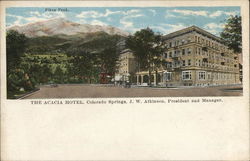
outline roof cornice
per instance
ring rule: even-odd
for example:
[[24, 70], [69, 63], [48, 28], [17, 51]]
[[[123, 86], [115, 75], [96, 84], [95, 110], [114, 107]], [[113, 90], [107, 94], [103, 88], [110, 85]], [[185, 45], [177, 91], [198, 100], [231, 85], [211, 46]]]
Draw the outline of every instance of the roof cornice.
[[192, 26], [185, 28], [181, 30], [173, 32], [173, 33], [168, 34], [164, 36], [163, 37], [164, 40], [170, 39], [180, 35], [192, 32], [196, 32], [200, 34], [204, 34], [203, 35], [213, 39], [221, 43], [222, 43], [222, 39], [219, 37], [212, 34], [207, 31], [196, 26]]

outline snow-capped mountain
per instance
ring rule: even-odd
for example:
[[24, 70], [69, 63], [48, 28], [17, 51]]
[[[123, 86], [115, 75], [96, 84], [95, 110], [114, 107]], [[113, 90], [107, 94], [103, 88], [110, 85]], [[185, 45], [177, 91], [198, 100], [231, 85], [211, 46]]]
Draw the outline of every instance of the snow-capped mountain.
[[40, 21], [20, 26], [13, 26], [6, 29], [9, 30], [15, 30], [26, 35], [27, 37], [48, 36], [59, 35], [57, 34], [74, 35], [80, 33], [87, 33], [104, 32], [111, 35], [116, 35], [127, 36], [130, 34], [129, 33], [115, 27], [109, 26], [104, 26], [85, 24], [81, 24], [69, 21], [62, 18], [54, 18], [56, 19], [52, 19], [44, 21]]

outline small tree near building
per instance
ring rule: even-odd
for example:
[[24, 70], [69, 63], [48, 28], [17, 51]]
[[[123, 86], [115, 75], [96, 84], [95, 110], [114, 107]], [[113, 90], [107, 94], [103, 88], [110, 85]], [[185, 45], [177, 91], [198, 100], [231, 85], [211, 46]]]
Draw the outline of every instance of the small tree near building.
[[[161, 56], [165, 49], [165, 46], [162, 40], [162, 36], [159, 34], [154, 33], [152, 29], [148, 28], [147, 28], [136, 32], [134, 35], [128, 37], [126, 44], [127, 47], [132, 50], [137, 60], [139, 68], [139, 70], [148, 70], [149, 72], [149, 78], [151, 78], [152, 72], [154, 70], [155, 70], [157, 74], [157, 68], [161, 62], [159, 60], [160, 56]], [[148, 78], [148, 82], [150, 86], [152, 81], [152, 80]]]

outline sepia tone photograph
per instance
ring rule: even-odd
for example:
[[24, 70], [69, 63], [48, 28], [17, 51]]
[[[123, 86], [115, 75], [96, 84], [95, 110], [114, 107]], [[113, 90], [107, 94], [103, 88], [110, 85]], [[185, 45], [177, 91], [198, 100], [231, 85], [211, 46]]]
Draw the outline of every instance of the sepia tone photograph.
[[60, 98], [78, 98], [141, 97], [173, 97], [210, 96], [242, 96], [243, 91], [242, 82], [242, 53], [242, 43], [241, 14], [240, 7], [234, 6], [220, 7], [60, 7], [15, 7], [6, 9], [6, 16], [7, 78], [7, 99]]

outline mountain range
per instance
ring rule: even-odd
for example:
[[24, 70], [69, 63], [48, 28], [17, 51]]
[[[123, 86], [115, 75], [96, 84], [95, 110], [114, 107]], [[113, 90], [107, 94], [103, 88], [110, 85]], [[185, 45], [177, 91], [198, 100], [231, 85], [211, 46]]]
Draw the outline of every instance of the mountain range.
[[14, 30], [20, 33], [25, 34], [28, 38], [26, 52], [32, 54], [49, 54], [64, 53], [68, 54], [73, 52], [72, 51], [76, 49], [80, 51], [96, 52], [100, 52], [107, 48], [113, 47], [117, 47], [117, 53], [125, 47], [125, 40], [129, 33], [115, 27], [109, 26], [104, 26], [85, 24], [81, 24], [69, 21], [62, 18], [49, 19], [51, 20], [35, 22], [20, 26], [16, 26], [8, 27], [6, 31]]
[[104, 32], [110, 35], [116, 35], [125, 36], [125, 37], [129, 35], [129, 33], [118, 28], [110, 26], [91, 25], [89, 24], [81, 24], [69, 21], [63, 18], [53, 18], [55, 19], [50, 19], [48, 20], [35, 22], [20, 26], [12, 26], [7, 28], [7, 32], [9, 30], [15, 30], [26, 35], [26, 36], [31, 38], [34, 37], [44, 36], [65, 35], [72, 35], [89, 33]]

